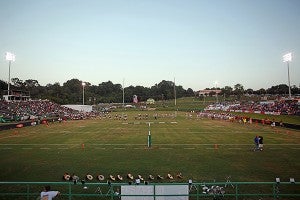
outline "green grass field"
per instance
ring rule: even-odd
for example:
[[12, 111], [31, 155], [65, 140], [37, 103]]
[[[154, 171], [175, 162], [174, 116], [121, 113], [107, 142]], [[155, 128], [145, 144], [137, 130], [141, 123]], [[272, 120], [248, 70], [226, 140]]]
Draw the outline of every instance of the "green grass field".
[[[275, 177], [279, 177], [284, 181], [288, 181], [290, 177], [294, 177], [298, 182], [300, 178], [300, 131], [283, 128], [258, 125], [243, 124], [209, 119], [197, 119], [194, 114], [193, 119], [187, 119], [185, 112], [178, 112], [176, 118], [167, 116], [154, 119], [153, 114], [157, 113], [164, 114], [168, 113], [174, 114], [174, 112], [163, 112], [145, 111], [141, 114], [149, 114], [149, 119], [138, 120], [134, 118], [139, 112], [128, 112], [128, 121], [108, 119], [99, 119], [80, 121], [68, 121], [64, 123], [53, 123], [48, 126], [44, 125], [4, 131], [0, 131], [0, 152], [1, 160], [0, 181], [61, 181], [64, 173], [75, 173], [82, 178], [87, 174], [97, 175], [102, 174], [106, 177], [119, 174], [125, 176], [129, 173], [136, 175], [141, 174], [144, 178], [151, 174], [155, 176], [159, 174], [165, 177], [169, 173], [175, 176], [180, 171], [185, 178], [174, 180], [178, 182], [186, 182], [189, 178], [196, 182], [207, 181], [225, 181], [226, 176], [232, 176], [231, 181], [274, 181]], [[265, 144], [264, 151], [258, 152], [252, 152], [254, 135], [263, 135]], [[150, 127], [152, 139], [152, 147], [147, 149], [148, 122], [152, 122]], [[166, 178], [163, 182], [170, 182]], [[95, 178], [92, 182], [98, 182]]]

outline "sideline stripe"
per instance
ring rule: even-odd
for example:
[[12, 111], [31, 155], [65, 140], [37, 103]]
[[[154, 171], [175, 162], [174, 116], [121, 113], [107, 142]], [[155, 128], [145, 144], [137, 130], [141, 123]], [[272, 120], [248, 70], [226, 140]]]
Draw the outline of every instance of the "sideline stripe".
[[[177, 143], [172, 144], [160, 143], [155, 143], [155, 145], [160, 146], [208, 146], [218, 144], [218, 146], [253, 146], [253, 144], [245, 143], [237, 144], [217, 143], [190, 143], [192, 144], [186, 143]], [[5, 144], [0, 144], [0, 148], [2, 146], [79, 146], [82, 144], [80, 143], [75, 143], [53, 144], [40, 144], [36, 143], [28, 144], [18, 144], [12, 143], [14, 144], [7, 143]], [[86, 145], [103, 146], [144, 146], [147, 144], [143, 143], [139, 143], [131, 144], [125, 143], [127, 144], [121, 143], [85, 143]], [[268, 144], [264, 146], [288, 146], [294, 146], [296, 149], [298, 145], [300, 149], [300, 144], [292, 144], [287, 143], [283, 144]]]
[[44, 147], [39, 149], [47, 150], [51, 148]]

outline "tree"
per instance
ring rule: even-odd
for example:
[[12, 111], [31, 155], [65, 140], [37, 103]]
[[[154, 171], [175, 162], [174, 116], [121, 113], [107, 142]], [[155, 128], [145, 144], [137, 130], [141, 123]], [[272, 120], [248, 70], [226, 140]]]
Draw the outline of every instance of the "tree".
[[165, 80], [161, 81], [158, 85], [158, 90], [161, 96], [162, 95], [163, 95], [163, 99], [173, 99], [174, 97], [174, 82], [170, 81], [166, 81]]
[[18, 78], [12, 78], [11, 81], [14, 86], [19, 89], [21, 89], [25, 86], [24, 85], [23, 81]]
[[299, 88], [295, 85], [294, 84], [291, 88], [291, 93], [294, 94], [300, 94], [300, 92]]
[[249, 88], [246, 90], [244, 91], [249, 95], [253, 94], [254, 90], [250, 88]]
[[[11, 88], [15, 90], [29, 91], [32, 99], [48, 99], [60, 104], [82, 104], [83, 90], [82, 81], [75, 79], [67, 80], [62, 86], [57, 82], [53, 84], [48, 84], [45, 86], [40, 85], [37, 80], [31, 79], [25, 80], [24, 82], [18, 78], [13, 78]], [[145, 101], [149, 98], [152, 98], [156, 100], [165, 100], [174, 99], [174, 85], [176, 90], [176, 98], [191, 96], [195, 95], [193, 90], [189, 87], [186, 91], [180, 84], [175, 86], [173, 81], [162, 80], [161, 82], [150, 87], [151, 88], [140, 86], [131, 86], [124, 88], [125, 92], [125, 102], [132, 102], [132, 96], [137, 94], [139, 101]], [[86, 81], [85, 92], [86, 101], [84, 102], [96, 103], [95, 101], [103, 103], [122, 102], [123, 98], [123, 89], [121, 84], [115, 84], [110, 81], [103, 82], [98, 85], [92, 85]], [[262, 88], [260, 90], [254, 91], [250, 88], [245, 91], [249, 94], [258, 94], [262, 95], [267, 93], [274, 94], [288, 94], [288, 86], [284, 84], [281, 84], [267, 89], [267, 91]], [[239, 100], [244, 93], [244, 87], [240, 84], [236, 84], [233, 88], [229, 86], [225, 86], [221, 90], [225, 97], [228, 97], [232, 94], [236, 94]], [[2, 96], [7, 89], [7, 83], [0, 80], [0, 92]], [[299, 94], [299, 89], [296, 85], [291, 86], [292, 94]], [[210, 95], [215, 95], [215, 93], [210, 93]]]
[[82, 100], [82, 81], [81, 81], [77, 79], [72, 79], [70, 80], [69, 80], [63, 84], [63, 89], [64, 97], [69, 104], [81, 104]]
[[24, 86], [27, 88], [31, 88], [40, 86], [37, 80], [29, 79], [24, 81]]
[[7, 90], [8, 86], [6, 82], [2, 80], [0, 80], [0, 94], [1, 96], [4, 95], [4, 91]]
[[285, 84], [281, 84], [279, 85], [273, 86], [270, 88], [269, 88], [266, 90], [268, 94], [288, 94], [289, 92], [289, 87]]
[[228, 86], [226, 86], [220, 90], [222, 91], [222, 94], [224, 94], [226, 98], [230, 96], [231, 95], [233, 90], [232, 87]]
[[189, 88], [186, 90], [186, 96], [190, 97], [195, 96], [195, 91], [194, 93], [193, 89]]
[[266, 90], [263, 88], [262, 88], [257, 91], [255, 92], [260, 95], [266, 94]]
[[242, 85], [240, 84], [236, 84], [235, 86], [234, 84], [234, 90], [233, 92], [237, 97], [239, 101], [241, 97], [244, 93], [244, 89]]

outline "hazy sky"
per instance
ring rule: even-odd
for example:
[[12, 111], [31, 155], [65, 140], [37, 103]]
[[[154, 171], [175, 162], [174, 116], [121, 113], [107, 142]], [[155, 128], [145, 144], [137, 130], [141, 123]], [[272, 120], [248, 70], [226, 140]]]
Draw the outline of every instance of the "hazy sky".
[[11, 77], [17, 77], [22, 80], [35, 79], [42, 85], [58, 82], [62, 85], [65, 81], [75, 78], [96, 85], [109, 80], [116, 84], [122, 84], [124, 79], [125, 87], [131, 85], [135, 86], [139, 85], [149, 87], [163, 80], [176, 81], [176, 85], [182, 85], [185, 89], [190, 88], [197, 90], [215, 86], [217, 80], [218, 87], [233, 86], [238, 83], [242, 84], [245, 89], [250, 88], [254, 89], [267, 88], [275, 85], [288, 83], [287, 66], [281, 59], [284, 54], [291, 51], [293, 55], [293, 60], [290, 64], [291, 85], [300, 85], [300, 0], [142, 0], [0, 0], [0, 54], [4, 56], [0, 60], [0, 80], [8, 81], [8, 63], [5, 59], [5, 52], [10, 51], [16, 55], [16, 60], [11, 67]]

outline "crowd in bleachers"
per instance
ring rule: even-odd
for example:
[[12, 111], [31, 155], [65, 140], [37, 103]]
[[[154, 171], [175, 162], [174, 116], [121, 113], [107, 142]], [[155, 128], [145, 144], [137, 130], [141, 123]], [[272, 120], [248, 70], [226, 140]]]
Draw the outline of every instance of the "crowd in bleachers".
[[206, 112], [197, 112], [196, 117], [199, 118], [209, 118], [214, 119], [227, 120], [234, 121], [232, 120], [237, 119], [238, 116], [236, 116], [230, 113], [222, 113]]
[[46, 100], [41, 100], [19, 101], [9, 101], [0, 100], [0, 116], [3, 120], [8, 121], [22, 121], [40, 119], [47, 119], [56, 117], [72, 119], [82, 119], [91, 117], [95, 114], [91, 113], [86, 113], [82, 112], [62, 106], [53, 102]]
[[242, 112], [259, 113], [263, 113], [270, 114], [272, 113], [280, 115], [284, 114], [287, 115], [300, 115], [299, 103], [296, 101], [274, 101], [258, 102], [254, 102], [250, 101], [248, 102], [236, 102], [233, 104], [220, 105], [220, 104], [216, 105], [212, 105], [208, 106], [208, 110], [214, 110], [235, 111]]

